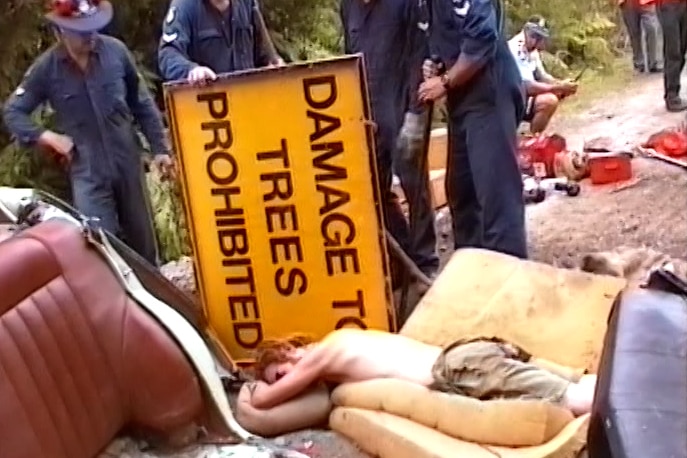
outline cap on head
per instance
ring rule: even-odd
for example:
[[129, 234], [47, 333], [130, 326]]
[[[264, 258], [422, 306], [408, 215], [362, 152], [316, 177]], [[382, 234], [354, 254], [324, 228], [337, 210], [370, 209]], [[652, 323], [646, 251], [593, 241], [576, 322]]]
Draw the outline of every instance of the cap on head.
[[549, 38], [550, 35], [548, 25], [546, 21], [541, 15], [536, 15], [529, 18], [524, 27], [525, 31], [533, 35], [537, 38], [544, 39]]
[[113, 11], [112, 4], [106, 0], [51, 0], [50, 7], [50, 11], [46, 14], [46, 18], [53, 24], [62, 29], [75, 32], [81, 32], [86, 33], [99, 31], [108, 25], [112, 19], [113, 15]]

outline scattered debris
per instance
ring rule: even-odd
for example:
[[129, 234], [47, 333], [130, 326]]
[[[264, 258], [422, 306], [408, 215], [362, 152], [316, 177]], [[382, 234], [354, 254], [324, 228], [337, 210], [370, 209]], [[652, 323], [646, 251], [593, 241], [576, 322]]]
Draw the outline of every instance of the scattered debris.
[[672, 129], [665, 129], [655, 134], [651, 135], [647, 141], [641, 145], [642, 148], [654, 150], [657, 154], [673, 157], [687, 156], [687, 134], [683, 128], [674, 128]]
[[649, 148], [638, 148], [639, 151], [645, 156], [650, 158], [659, 160], [678, 167], [685, 169], [687, 169], [687, 161], [683, 160], [676, 159], [673, 157], [660, 153], [653, 149]]
[[193, 295], [197, 294], [197, 290], [195, 278], [192, 258], [188, 256], [183, 256], [179, 260], [170, 262], [161, 267], [161, 273], [177, 287], [183, 291]]
[[553, 178], [541, 179], [523, 175], [523, 196], [526, 203], [539, 203], [545, 200], [548, 193], [552, 191], [563, 192], [570, 197], [574, 197], [579, 195], [581, 191], [581, 187], [579, 183], [570, 180], [566, 178]]
[[521, 172], [525, 175], [541, 179], [564, 178], [574, 181], [578, 181], [589, 175], [587, 153], [568, 150], [565, 138], [556, 134], [551, 135], [523, 136], [519, 138], [518, 151], [518, 159]]
[[643, 182], [643, 178], [637, 177], [630, 180], [620, 184], [614, 187], [610, 192], [613, 193], [617, 193], [627, 189], [632, 188]]
[[210, 446], [207, 445], [190, 447], [177, 453], [161, 454], [145, 451], [147, 445], [128, 438], [121, 438], [114, 441], [98, 458], [281, 458], [273, 452], [257, 446], [244, 444], [234, 445]]

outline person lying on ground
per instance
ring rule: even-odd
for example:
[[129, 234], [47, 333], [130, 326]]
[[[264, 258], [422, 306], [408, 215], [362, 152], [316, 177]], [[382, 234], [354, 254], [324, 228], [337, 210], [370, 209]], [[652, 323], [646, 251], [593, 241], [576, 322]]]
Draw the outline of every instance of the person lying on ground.
[[527, 21], [521, 32], [509, 40], [509, 47], [520, 71], [528, 98], [524, 120], [530, 123], [530, 131], [535, 134], [543, 132], [546, 128], [557, 109], [560, 100], [576, 93], [578, 85], [571, 81], [562, 81], [555, 78], [546, 71], [541, 60], [540, 51], [542, 51], [549, 36], [549, 32], [544, 19], [540, 16], [534, 16]]
[[496, 338], [484, 338], [458, 341], [445, 348], [430, 345], [396, 334], [371, 330], [341, 329], [330, 333], [319, 342], [312, 342], [302, 339], [265, 342], [258, 352], [256, 363], [256, 381], [247, 385], [251, 409], [272, 409], [301, 395], [321, 383], [348, 383], [384, 378], [400, 379], [440, 391], [459, 394], [483, 400], [504, 398], [523, 399], [539, 399], [564, 406], [577, 416], [590, 412], [593, 401], [596, 381], [596, 375], [584, 375], [576, 382], [534, 364], [531, 355], [514, 345]]

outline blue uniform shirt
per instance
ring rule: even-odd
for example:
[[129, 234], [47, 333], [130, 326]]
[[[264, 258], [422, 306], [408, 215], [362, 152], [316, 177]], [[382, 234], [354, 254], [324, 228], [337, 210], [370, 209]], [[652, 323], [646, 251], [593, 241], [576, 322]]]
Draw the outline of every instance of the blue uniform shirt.
[[496, 9], [492, 0], [436, 0], [433, 2], [430, 44], [431, 51], [440, 57], [448, 69], [453, 66], [461, 55], [468, 58], [471, 62], [481, 66], [480, 71], [466, 84], [453, 90], [449, 96], [454, 102], [466, 105], [483, 105], [494, 106], [496, 97], [506, 92], [521, 99], [521, 80], [514, 61], [506, 42], [500, 33]]
[[341, 0], [341, 17], [344, 30], [345, 53], [362, 53], [364, 56], [374, 122], [378, 125], [378, 143], [380, 148], [391, 148], [401, 126], [404, 112], [408, 109], [417, 112], [423, 110], [416, 97], [417, 87], [421, 81], [422, 62], [428, 54], [427, 40], [422, 29], [418, 0], [373, 0], [367, 3], [362, 0]]
[[190, 71], [198, 65], [210, 68], [216, 73], [226, 73], [254, 68], [267, 65], [267, 57], [263, 51], [263, 46], [255, 12], [259, 6], [256, 0], [232, 0], [227, 11], [221, 13], [206, 0], [173, 0], [164, 21], [158, 53], [158, 62], [161, 75], [165, 81], [185, 79]]
[[34, 122], [31, 115], [41, 104], [47, 101], [55, 112], [57, 130], [73, 139], [75, 147], [71, 168], [72, 176], [80, 176], [114, 178], [118, 172], [126, 169], [140, 171], [142, 149], [133, 124], [136, 120], [155, 154], [169, 153], [170, 149], [167, 143], [161, 116], [146, 87], [140, 82], [134, 60], [124, 43], [112, 37], [98, 35], [86, 74], [79, 69], [61, 45], [55, 45], [38, 58], [27, 72], [21, 84], [10, 97], [4, 107], [4, 120], [10, 131], [24, 145], [34, 145], [44, 130]]

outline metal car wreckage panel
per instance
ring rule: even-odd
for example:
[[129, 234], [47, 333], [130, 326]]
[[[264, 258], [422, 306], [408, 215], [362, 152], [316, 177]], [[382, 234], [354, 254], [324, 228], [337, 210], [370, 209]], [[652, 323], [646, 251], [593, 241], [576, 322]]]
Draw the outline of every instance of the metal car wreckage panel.
[[168, 281], [161, 274], [115, 236], [100, 228], [96, 219], [87, 218], [71, 207], [50, 194], [31, 189], [0, 188], [0, 216], [15, 225], [17, 231], [57, 218], [79, 227], [84, 234], [84, 242], [97, 251], [131, 298], [164, 328], [184, 353], [195, 370], [210, 402], [217, 413], [225, 428], [246, 445], [253, 445], [256, 451], [263, 450], [273, 452], [272, 456], [300, 458], [307, 456], [273, 444], [246, 431], [235, 419], [223, 384], [223, 378], [231, 378], [235, 374], [233, 364], [224, 350], [215, 340], [197, 304]]

